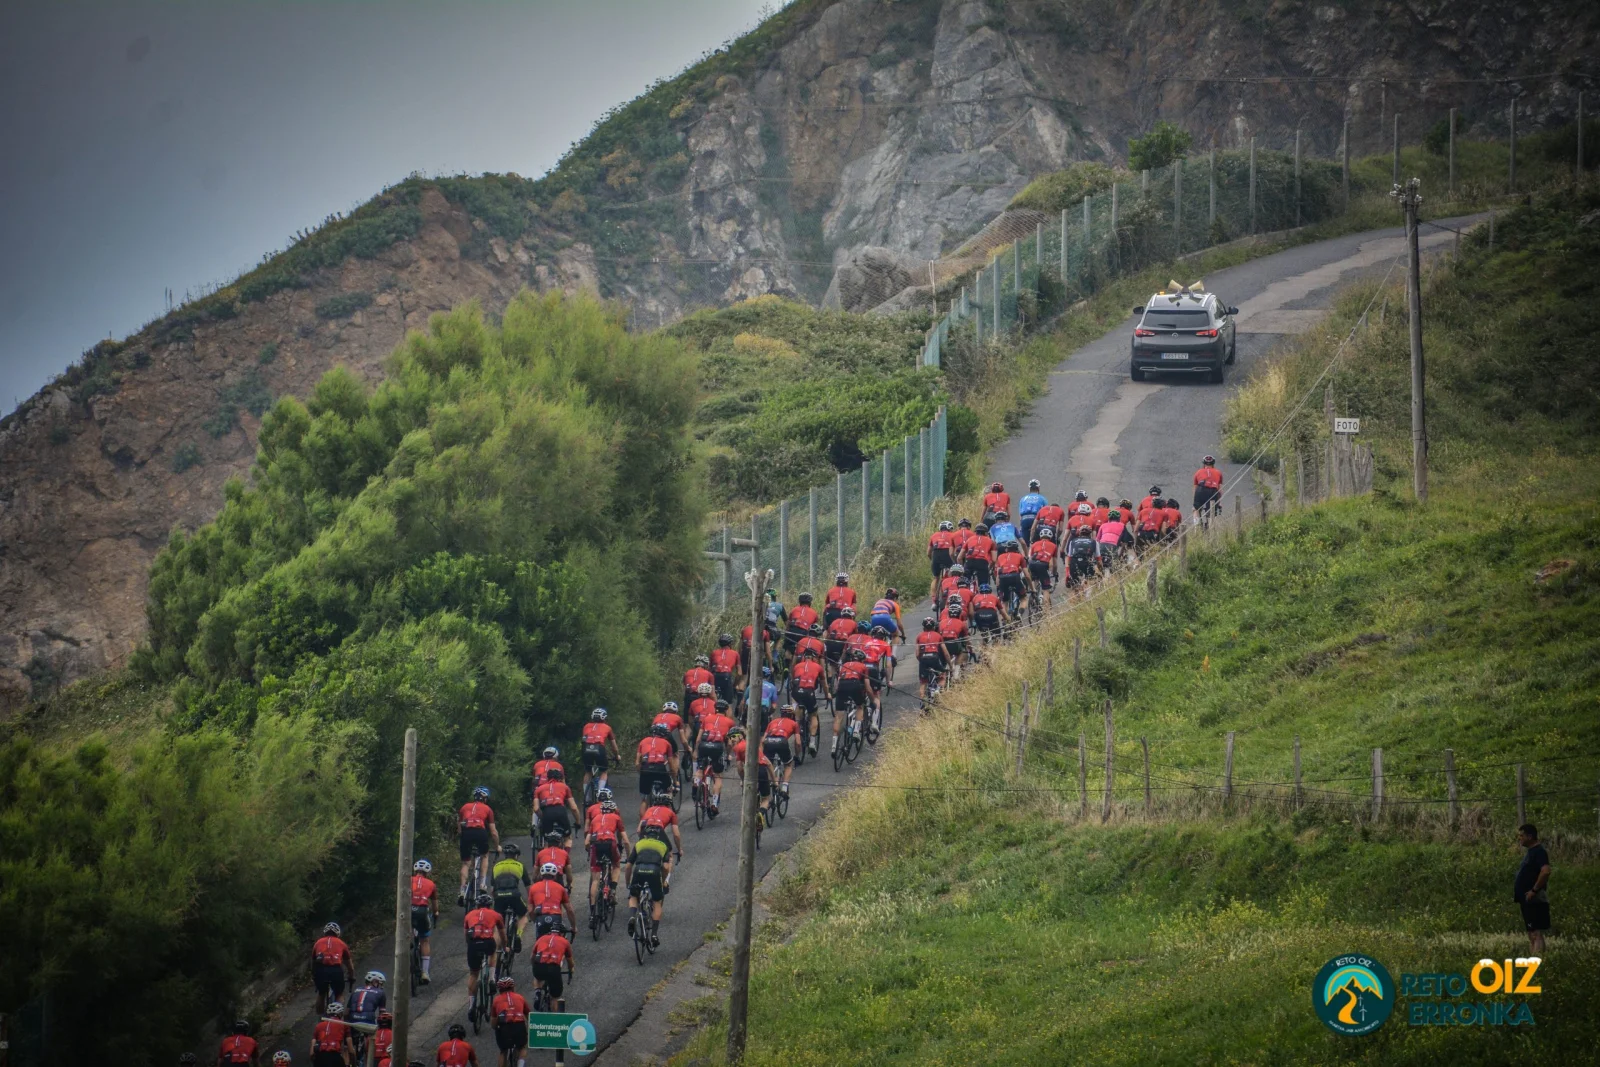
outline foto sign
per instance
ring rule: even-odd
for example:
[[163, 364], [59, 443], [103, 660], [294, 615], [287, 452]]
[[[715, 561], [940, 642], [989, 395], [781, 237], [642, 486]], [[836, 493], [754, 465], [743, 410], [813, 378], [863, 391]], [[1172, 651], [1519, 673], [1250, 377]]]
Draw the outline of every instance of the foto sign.
[[1354, 435], [1360, 433], [1360, 418], [1334, 418], [1333, 433], [1338, 434]]
[[594, 1052], [597, 1031], [586, 1014], [566, 1013], [530, 1013], [528, 1020], [528, 1047], [542, 1049], [562, 1049], [582, 1055]]

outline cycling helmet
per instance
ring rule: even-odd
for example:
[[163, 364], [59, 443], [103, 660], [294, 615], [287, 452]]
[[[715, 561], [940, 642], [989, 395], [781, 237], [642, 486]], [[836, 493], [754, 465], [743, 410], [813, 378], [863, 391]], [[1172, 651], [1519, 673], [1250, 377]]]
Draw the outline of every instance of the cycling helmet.
[[1102, 496], [1097, 498], [1095, 502], [1097, 507], [1110, 507], [1110, 500], [1106, 497]]
[[557, 847], [565, 838], [565, 833], [558, 829], [554, 829], [544, 834], [544, 841], [548, 847]]
[[564, 770], [560, 765], [546, 769], [546, 781], [564, 781]]
[[1087, 492], [1080, 489], [1074, 495], [1074, 500], [1078, 502], [1087, 502], [1088, 500]]
[[696, 690], [697, 694], [702, 697], [707, 697], [713, 695], [715, 691], [712, 683], [701, 683]]
[[726, 700], [720, 699], [715, 701], [714, 708], [719, 713], [726, 711], [730, 705]]
[[850, 606], [844, 606], [841, 610], [841, 616], [844, 617], [854, 618], [856, 613], [854, 608]]
[[664, 713], [670, 713], [675, 714], [680, 711], [679, 705], [674, 701], [668, 700], [663, 703], [661, 710]]
[[1040, 489], [1040, 482], [1036, 479], [1031, 479], [1028, 484], [1028, 488], [1031, 490], [1036, 491]]
[[998, 481], [992, 483], [990, 491], [993, 492], [1000, 492], [1004, 491], [1004, 487], [1002, 483]]
[[[959, 618], [961, 613], [961, 604], [953, 600], [947, 609], [946, 614], [951, 617]], [[930, 619], [925, 621], [930, 624], [925, 628], [932, 629], [937, 625], [934, 620]]]
[[603, 813], [615, 813], [618, 809], [616, 803], [612, 800], [606, 800], [601, 802], [601, 809]]
[[979, 584], [978, 591], [981, 594], [987, 594], [992, 592], [992, 587], [990, 583], [985, 582]]
[[365, 976], [364, 980], [367, 985], [372, 985], [383, 986], [386, 981], [386, 977], [381, 971], [371, 970]]
[[1000, 510], [995, 513], [996, 520], [1007, 521], [1009, 520], [1009, 516], [1008, 512], [1004, 510]]
[[344, 1006], [341, 1002], [330, 1000], [326, 1006], [324, 1014], [328, 1017], [337, 1019], [343, 1017], [345, 1010]]
[[924, 630], [934, 630], [937, 626], [937, 620], [933, 617], [925, 617], [922, 621], [922, 626]]
[[520, 847], [513, 842], [506, 842], [503, 846], [503, 851], [506, 856], [513, 857], [520, 855]]
[[1111, 521], [1120, 521], [1121, 517], [1121, 512], [1119, 508], [1111, 508], [1108, 513], [1108, 519]]
[[966, 528], [971, 528], [973, 524], [969, 518], [963, 518], [958, 521], [958, 526]]
[[964, 604], [964, 599], [962, 596], [953, 594], [948, 601], [948, 605], [959, 608]]
[[779, 707], [780, 715], [786, 715], [793, 718], [797, 713], [798, 709], [797, 705], [793, 703], [785, 703]]
[[883, 626], [874, 626], [870, 631], [871, 636], [880, 637], [885, 637], [889, 634], [887, 628]]
[[478, 786], [472, 791], [471, 798], [473, 801], [482, 803], [490, 800], [491, 792], [487, 786]]
[[466, 1036], [466, 1031], [464, 1026], [459, 1023], [452, 1023], [448, 1029], [447, 1036], [453, 1040], [464, 1040]]
[[[273, 1065], [289, 1065], [292, 1061], [292, 1056], [286, 1051], [280, 1050], [274, 1054], [272, 1061]], [[196, 1061], [191, 1059], [186, 1062], [192, 1063]]]
[[419, 859], [414, 862], [413, 868], [414, 872], [425, 875], [430, 874], [432, 869], [432, 863], [426, 859]]
[[250, 1030], [250, 1024], [247, 1020], [241, 1019], [237, 1019], [232, 1024], [232, 1032], [235, 1034], [248, 1034]]
[[336, 922], [328, 922], [323, 928], [322, 933], [327, 936], [339, 937], [342, 931], [340, 925]]
[[979, 522], [975, 528], [975, 533], [979, 535], [985, 535], [988, 533], [989, 527], [986, 523]]
[[954, 527], [953, 523], [947, 520], [943, 520], [938, 523], [937, 529], [942, 532], [948, 532], [953, 531]]
[[844, 572], [840, 572], [835, 575], [835, 583], [838, 585], [846, 585], [849, 581], [849, 575]]
[[709, 666], [709, 656], [704, 654], [700, 654], [695, 657], [694, 662], [695, 666], [703, 668]]
[[897, 600], [899, 594], [897, 588], [893, 587], [887, 587], [885, 594], [885, 599], [893, 600]]
[[773, 589], [766, 590], [766, 595], [770, 600], [778, 600], [778, 595], [777, 591]]
[[1154, 485], [1149, 489], [1149, 494], [1153, 497], [1159, 497], [1163, 491], [1160, 486]]
[[393, 1016], [392, 1012], [386, 1009], [382, 1009], [377, 1014], [377, 1021], [380, 1026], [393, 1023]]
[[956, 589], [971, 589], [971, 584], [970, 580], [964, 577], [958, 578]]
[[651, 728], [651, 734], [660, 737], [667, 737], [671, 732], [670, 727], [664, 723], [654, 723]]
[[664, 791], [658, 783], [652, 789], [649, 801], [649, 807], [670, 806], [670, 798], [667, 792]]
[[1036, 531], [1037, 537], [1043, 539], [1054, 540], [1056, 535], [1055, 529], [1051, 526], [1046, 525], [1041, 527]]
[[846, 657], [853, 661], [865, 662], [867, 657], [864, 650], [858, 649], [850, 649]]
[[486, 893], [480, 893], [476, 899], [477, 905], [481, 908], [487, 908], [492, 907], [494, 900], [492, 894]]
[[1203, 459], [1203, 465], [1213, 465], [1215, 461], [1213, 456], [1207, 454]]
[[1128, 509], [1132, 509], [1133, 505], [1132, 501], [1126, 498], [1122, 498], [1120, 502], [1120, 507], [1126, 510]]
[[595, 707], [591, 713], [591, 720], [597, 722], [604, 722], [607, 717], [607, 710], [603, 707]]
[[719, 645], [726, 646], [731, 646], [734, 640], [733, 636], [730, 634], [724, 633], [719, 635], [718, 640]]
[[502, 977], [497, 980], [496, 985], [497, 990], [504, 992], [509, 992], [515, 990], [515, 979], [508, 975]]
[[810, 605], [813, 601], [813, 595], [808, 592], [798, 594], [797, 602], [802, 605]]
[[554, 760], [559, 759], [559, 749], [552, 745], [544, 748], [542, 752], [542, 758], [549, 760]]
[[816, 622], [811, 625], [809, 632], [813, 635], [821, 635], [826, 632], [821, 622]]
[[772, 668], [769, 666], [763, 666], [761, 669], [762, 678], [768, 678], [772, 677]]
[[948, 568], [948, 573], [959, 577], [965, 574], [966, 572], [964, 565], [957, 563]]
[[614, 797], [613, 791], [608, 787], [600, 787], [596, 793], [596, 801], [603, 803], [612, 800]]

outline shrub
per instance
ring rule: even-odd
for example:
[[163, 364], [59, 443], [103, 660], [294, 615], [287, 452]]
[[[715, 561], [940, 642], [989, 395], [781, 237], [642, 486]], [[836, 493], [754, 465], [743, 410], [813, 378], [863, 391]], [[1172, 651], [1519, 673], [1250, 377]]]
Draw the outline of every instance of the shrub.
[[63, 423], [57, 423], [50, 428], [49, 435], [49, 440], [51, 444], [57, 446], [65, 444], [69, 441], [71, 436], [69, 427]]
[[257, 357], [257, 361], [258, 365], [266, 365], [272, 363], [278, 355], [279, 347], [277, 342], [273, 341], [263, 345], [258, 352]]
[[373, 298], [372, 294], [362, 291], [335, 294], [316, 305], [315, 314], [324, 319], [334, 319], [347, 317], [372, 304]]
[[1159, 169], [1186, 155], [1192, 144], [1192, 135], [1162, 119], [1157, 122], [1152, 130], [1143, 137], [1130, 138], [1128, 156], [1129, 169], [1135, 172]]
[[171, 470], [175, 473], [180, 474], [203, 462], [199, 449], [193, 442], [186, 442], [175, 450], [171, 463]]
[[1013, 209], [1029, 209], [1053, 214], [1079, 205], [1085, 196], [1095, 195], [1109, 189], [1113, 181], [1128, 178], [1109, 166], [1094, 162], [1078, 162], [1064, 169], [1033, 180], [1007, 205]]

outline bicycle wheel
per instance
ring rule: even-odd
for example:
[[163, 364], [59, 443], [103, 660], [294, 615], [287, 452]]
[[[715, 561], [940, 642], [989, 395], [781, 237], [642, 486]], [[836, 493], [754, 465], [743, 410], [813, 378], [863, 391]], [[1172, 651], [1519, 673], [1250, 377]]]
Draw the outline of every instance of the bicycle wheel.
[[831, 755], [835, 772], [840, 771], [844, 765], [846, 753], [848, 749], [848, 730], [844, 730], [841, 735], [835, 738], [836, 743], [833, 747]]
[[790, 797], [787, 792], [779, 791], [776, 796], [775, 801], [775, 805], [777, 816], [781, 819], [786, 818], [789, 806]]
[[845, 745], [845, 758], [848, 763], [854, 763], [862, 749], [862, 732], [860, 724], [855, 724], [851, 730], [847, 733]]
[[693, 789], [695, 824], [697, 830], [703, 829], [706, 818], [706, 810], [703, 797], [704, 791], [703, 785], [695, 785]]
[[874, 745], [881, 734], [881, 708], [875, 708], [867, 715], [864, 729], [867, 742]]
[[413, 929], [410, 948], [410, 992], [413, 997], [417, 996], [421, 983], [421, 959], [417, 932]]

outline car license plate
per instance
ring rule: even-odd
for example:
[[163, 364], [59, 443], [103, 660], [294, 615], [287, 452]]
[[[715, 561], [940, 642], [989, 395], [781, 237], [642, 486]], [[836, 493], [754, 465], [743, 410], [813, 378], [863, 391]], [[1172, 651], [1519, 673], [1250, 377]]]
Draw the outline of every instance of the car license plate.
[[1189, 354], [1181, 352], [1163, 352], [1160, 357], [1164, 360], [1185, 360], [1189, 359]]

